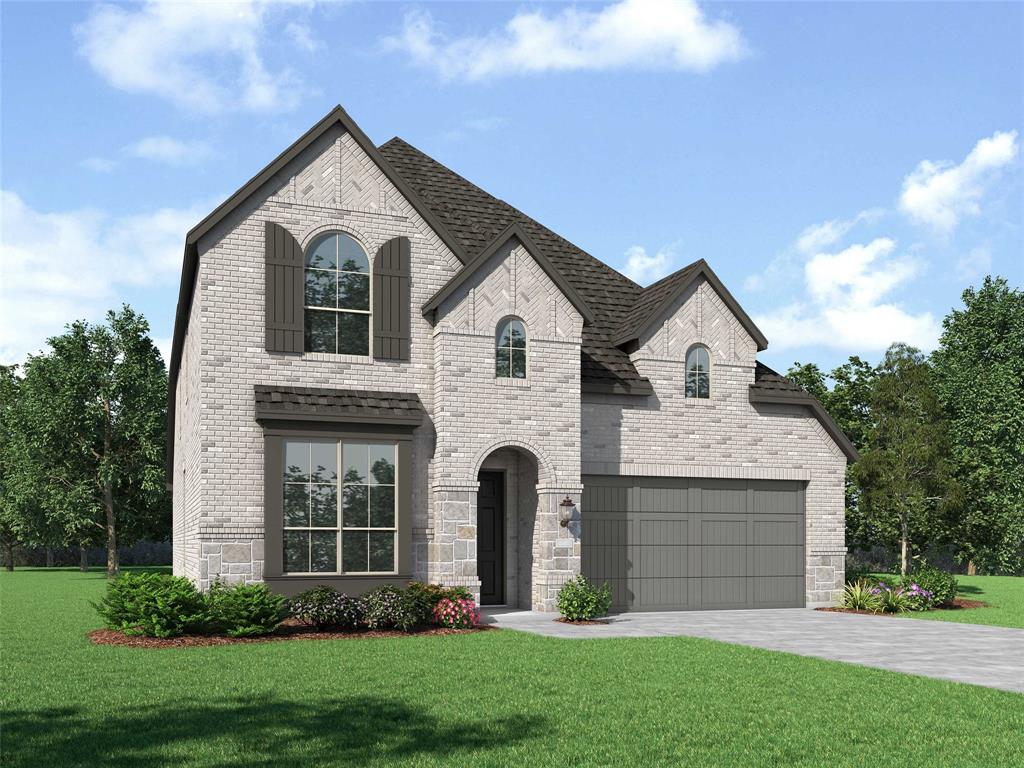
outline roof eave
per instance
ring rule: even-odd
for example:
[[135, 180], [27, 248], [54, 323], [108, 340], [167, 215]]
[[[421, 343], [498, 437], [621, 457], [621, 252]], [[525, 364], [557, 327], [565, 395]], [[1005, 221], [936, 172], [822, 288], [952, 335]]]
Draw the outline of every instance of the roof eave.
[[750, 385], [748, 397], [750, 403], [793, 405], [805, 407], [811, 410], [822, 426], [847, 458], [848, 463], [855, 463], [860, 457], [857, 449], [816, 398], [804, 391], [772, 391], [759, 388], [755, 385]]
[[655, 319], [661, 316], [698, 277], [703, 276], [712, 286], [757, 344], [757, 350], [762, 351], [768, 348], [768, 340], [745, 311], [739, 304], [704, 259], [699, 260], [676, 271], [678, 272], [690, 269], [696, 269], [690, 279], [681, 284], [656, 306], [641, 323], [634, 328], [613, 339], [613, 346], [619, 346], [638, 339], [648, 329]]
[[517, 239], [582, 316], [585, 324], [595, 323], [595, 316], [581, 296], [557, 269], [519, 223], [513, 222], [501, 232], [476, 256], [467, 264], [421, 307], [423, 315], [429, 317], [452, 295], [474, 275], [481, 267], [511, 239]]

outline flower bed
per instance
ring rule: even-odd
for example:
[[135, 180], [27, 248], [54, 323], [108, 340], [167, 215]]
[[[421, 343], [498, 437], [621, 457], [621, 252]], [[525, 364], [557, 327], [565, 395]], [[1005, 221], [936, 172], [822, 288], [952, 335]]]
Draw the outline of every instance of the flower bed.
[[141, 647], [183, 647], [298, 638], [319, 639], [354, 637], [389, 637], [413, 633], [446, 634], [479, 629], [479, 610], [466, 588], [412, 583], [404, 589], [386, 584], [359, 596], [347, 596], [328, 586], [315, 587], [288, 600], [271, 592], [264, 584], [227, 586], [217, 583], [204, 595], [190, 580], [165, 574], [127, 575], [109, 582], [105, 598], [94, 606], [104, 620], [105, 628], [88, 634], [95, 643]]

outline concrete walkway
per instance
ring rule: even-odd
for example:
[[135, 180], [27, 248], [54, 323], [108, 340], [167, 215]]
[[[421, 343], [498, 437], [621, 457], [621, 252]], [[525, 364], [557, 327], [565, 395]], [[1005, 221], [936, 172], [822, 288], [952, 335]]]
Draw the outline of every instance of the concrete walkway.
[[555, 614], [501, 609], [485, 609], [482, 621], [506, 629], [518, 630], [557, 638], [578, 639], [692, 636], [809, 656], [1024, 693], [1024, 630], [933, 621], [792, 609], [640, 613], [621, 614], [609, 617], [607, 624], [578, 626], [555, 622]]

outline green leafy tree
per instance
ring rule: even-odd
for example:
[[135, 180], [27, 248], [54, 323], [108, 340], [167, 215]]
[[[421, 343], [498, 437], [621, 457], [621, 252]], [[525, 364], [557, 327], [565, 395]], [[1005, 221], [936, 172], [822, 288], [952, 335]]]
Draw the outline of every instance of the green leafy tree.
[[1021, 572], [1024, 568], [1024, 291], [1010, 289], [1005, 279], [986, 277], [980, 289], [968, 288], [962, 295], [965, 308], [951, 312], [944, 320], [939, 348], [933, 354], [936, 388], [949, 423], [951, 454], [955, 474], [963, 490], [964, 506], [954, 535], [964, 557], [988, 571]]
[[13, 492], [22, 509], [38, 509], [47, 529], [59, 531], [64, 544], [87, 546], [102, 541], [106, 546], [108, 576], [118, 574], [117, 544], [142, 538], [166, 536], [169, 526], [169, 500], [164, 479], [167, 375], [162, 358], [150, 338], [146, 320], [126, 306], [119, 312], [108, 312], [105, 324], [91, 325], [81, 321], [69, 325], [65, 334], [49, 339], [50, 351], [27, 360], [12, 421], [17, 467]]
[[18, 394], [18, 379], [16, 373], [16, 366], [0, 366], [0, 541], [5, 557], [5, 568], [10, 571], [14, 569], [14, 548], [19, 543], [18, 532], [20, 516], [15, 497], [11, 490], [11, 477], [16, 465], [13, 456], [13, 448], [10, 436], [11, 426], [11, 417]]
[[906, 575], [911, 549], [923, 549], [930, 541], [942, 540], [948, 527], [946, 517], [956, 495], [950, 477], [946, 428], [941, 406], [931, 381], [931, 371], [927, 360], [917, 349], [901, 344], [894, 344], [887, 351], [872, 385], [870, 403], [872, 417], [867, 436], [867, 445], [854, 469], [859, 493], [858, 506], [868, 540], [899, 548], [901, 572]]
[[[876, 368], [857, 356], [851, 356], [849, 360], [826, 374], [814, 363], [804, 364], [797, 362], [788, 370], [786, 376], [800, 385], [820, 402], [859, 451], [865, 450], [872, 417], [870, 401], [873, 384], [877, 374]], [[856, 469], [850, 465], [846, 472], [845, 492], [846, 504], [846, 541], [852, 544], [869, 546], [874, 543], [870, 538], [872, 533], [866, 524], [860, 509], [858, 487], [854, 474]]]

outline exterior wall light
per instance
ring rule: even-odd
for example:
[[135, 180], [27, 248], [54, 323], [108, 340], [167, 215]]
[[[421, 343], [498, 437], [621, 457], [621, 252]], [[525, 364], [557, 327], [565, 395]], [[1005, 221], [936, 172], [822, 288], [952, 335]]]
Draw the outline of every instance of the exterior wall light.
[[567, 528], [572, 518], [575, 505], [571, 497], [567, 496], [560, 503], [559, 515], [560, 525]]

